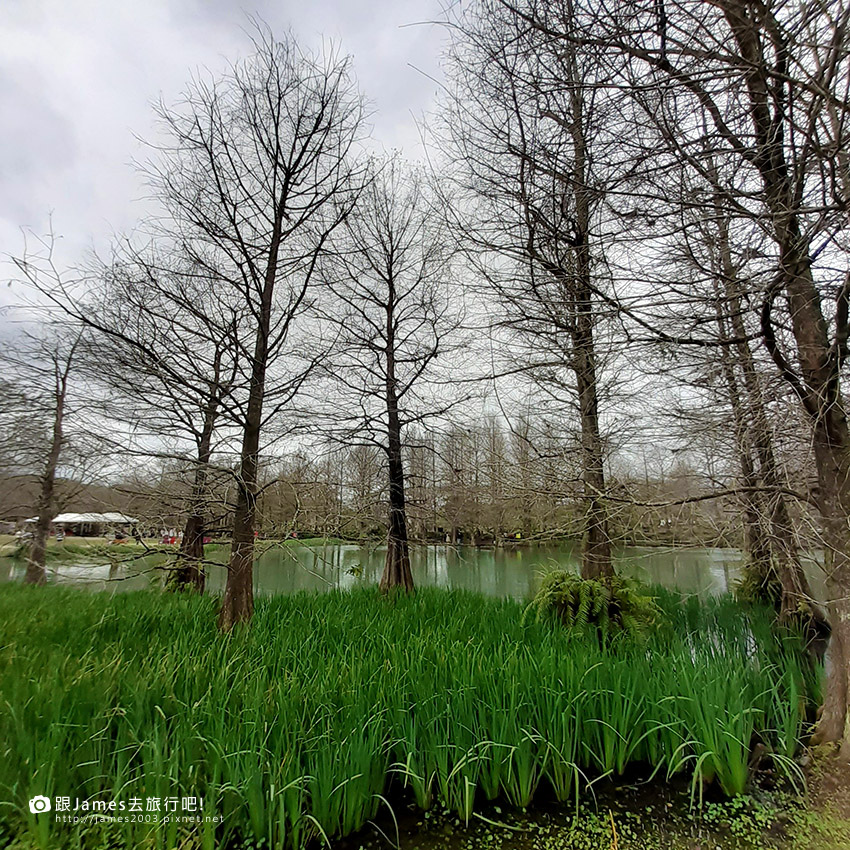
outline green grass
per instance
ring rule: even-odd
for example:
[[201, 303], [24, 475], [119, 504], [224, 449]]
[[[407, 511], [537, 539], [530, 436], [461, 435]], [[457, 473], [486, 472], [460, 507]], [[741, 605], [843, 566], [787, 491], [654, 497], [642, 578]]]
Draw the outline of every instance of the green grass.
[[[173, 544], [160, 544], [158, 539], [150, 539], [141, 544], [131, 540], [117, 544], [103, 538], [70, 537], [59, 543], [52, 536], [47, 542], [46, 557], [47, 563], [106, 563], [119, 559], [125, 561], [160, 553], [176, 555], [179, 547]], [[256, 542], [256, 557], [273, 548], [317, 547], [342, 545], [350, 541], [330, 537], [293, 538], [275, 540], [262, 538]], [[205, 547], [206, 556], [213, 562], [225, 563], [229, 554], [229, 543], [212, 542]], [[12, 535], [0, 535], [0, 557], [20, 557], [20, 546]]]
[[[223, 637], [214, 628], [216, 599], [142, 592], [112, 596], [65, 589], [4, 585], [0, 595], [0, 843], [30, 847], [133, 848], [299, 847], [316, 838], [349, 835], [385, 808], [411, 798], [424, 809], [440, 802], [466, 821], [487, 798], [525, 807], [541, 790], [570, 802], [588, 782], [604, 774], [617, 775], [639, 763], [662, 778], [679, 771], [693, 777], [694, 795], [711, 782], [733, 796], [746, 790], [748, 757], [755, 742], [764, 743], [780, 770], [795, 771], [789, 758], [805, 728], [804, 710], [813, 693], [817, 670], [808, 673], [797, 640], [772, 634], [768, 610], [742, 608], [729, 598], [700, 602], [660, 593], [666, 626], [646, 641], [602, 641], [541, 622], [523, 622], [521, 603], [426, 588], [411, 598], [384, 599], [371, 590], [262, 598], [251, 627]], [[198, 796], [206, 814], [223, 818], [218, 824], [109, 823], [70, 827], [28, 812], [27, 800], [36, 794], [101, 799]]]
[[126, 562], [156, 554], [177, 554], [177, 546], [160, 544], [149, 540], [144, 545], [135, 542], [117, 543], [104, 542], [94, 538], [84, 543], [80, 542], [82, 538], [49, 546], [46, 551], [46, 563], [107, 562], [119, 560]]
[[[59, 543], [53, 536], [47, 540], [46, 557], [47, 563], [106, 562], [113, 560], [140, 557], [159, 552], [176, 553], [177, 546], [161, 545], [158, 540], [149, 539], [142, 544], [129, 540], [124, 543], [113, 543], [108, 538], [69, 537]], [[23, 553], [20, 545], [12, 535], [0, 535], [0, 557], [17, 557], [23, 559]]]

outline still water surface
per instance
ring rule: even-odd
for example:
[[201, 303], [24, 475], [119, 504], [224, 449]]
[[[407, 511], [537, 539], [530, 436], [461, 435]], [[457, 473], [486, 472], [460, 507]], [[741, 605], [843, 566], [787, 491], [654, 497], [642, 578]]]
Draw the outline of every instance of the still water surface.
[[[418, 585], [468, 589], [495, 596], [526, 598], [534, 593], [544, 572], [559, 567], [578, 569], [578, 547], [570, 542], [501, 549], [480, 549], [462, 546], [414, 546], [411, 551], [414, 580]], [[320, 590], [378, 583], [383, 566], [386, 547], [347, 544], [312, 547], [287, 545], [273, 548], [263, 553], [255, 565], [255, 588], [258, 593], [290, 593], [302, 590]], [[742, 553], [735, 549], [679, 549], [655, 547], [618, 549], [615, 553], [616, 566], [620, 572], [692, 594], [716, 594], [731, 589], [742, 565]], [[54, 565], [50, 568], [52, 581], [103, 590], [139, 589], [158, 579], [166, 556], [157, 555], [127, 564]], [[23, 563], [5, 558], [0, 559], [0, 580], [15, 580], [23, 577]], [[211, 564], [208, 585], [213, 593], [224, 587], [225, 567]]]

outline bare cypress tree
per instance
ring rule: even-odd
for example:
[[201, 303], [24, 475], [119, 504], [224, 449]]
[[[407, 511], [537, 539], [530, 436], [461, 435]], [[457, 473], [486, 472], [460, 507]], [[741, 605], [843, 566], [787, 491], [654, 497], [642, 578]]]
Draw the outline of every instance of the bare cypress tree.
[[410, 565], [404, 445], [406, 429], [449, 411], [455, 399], [444, 381], [440, 396], [433, 397], [427, 389], [434, 376], [437, 358], [450, 359], [454, 346], [450, 335], [459, 327], [459, 319], [449, 300], [448, 277], [452, 249], [442, 224], [445, 219], [434, 208], [435, 198], [422, 175], [394, 157], [378, 165], [358, 204], [333, 239], [333, 250], [323, 264], [323, 274], [333, 293], [325, 317], [339, 328], [335, 354], [329, 362], [337, 400], [332, 413], [337, 434], [381, 448], [386, 462], [388, 501], [387, 557], [380, 585], [383, 592], [396, 588], [414, 590]]
[[[789, 501], [794, 491], [787, 480], [774, 431], [776, 413], [769, 410], [769, 397], [781, 410], [788, 402], [766, 352], [759, 347], [758, 313], [753, 310], [753, 294], [759, 287], [750, 280], [751, 273], [758, 276], [764, 236], [746, 225], [717, 189], [707, 191], [701, 179], [694, 182], [686, 167], [663, 174], [668, 207], [654, 211], [653, 222], [661, 218], [663, 225], [638, 228], [640, 240], [657, 244], [651, 325], [668, 337], [650, 348], [649, 369], [665, 353], [676, 362], [669, 370], [680, 384], [690, 388], [670, 412], [686, 442], [698, 444], [703, 433], [715, 444], [716, 471], [723, 467], [724, 445], [734, 457], [720, 475], [738, 480], [736, 501], [742, 510], [747, 579], [741, 589], [776, 604], [780, 620], [797, 619], [818, 636], [826, 622], [812, 595], [802, 563]], [[721, 175], [709, 154], [705, 161], [715, 183], [734, 184], [735, 175]], [[671, 345], [671, 337], [688, 341], [688, 349]]]
[[[549, 399], [559, 398], [562, 413], [574, 405], [580, 423], [584, 514], [582, 576], [595, 578], [613, 575], [606, 503], [605, 444], [600, 423], [601, 369], [598, 333], [605, 306], [596, 296], [606, 276], [601, 204], [617, 175], [609, 154], [613, 147], [607, 117], [610, 109], [594, 59], [573, 48], [556, 49], [521, 17], [498, 0], [484, 0], [450, 21], [455, 37], [448, 64], [449, 92], [439, 131], [441, 146], [455, 165], [453, 173], [469, 213], [458, 225], [502, 313], [495, 321], [507, 349], [516, 353], [507, 368], [528, 375]], [[564, 4], [562, 23], [574, 27], [571, 4]]]
[[[645, 203], [666, 206], [657, 175], [685, 164], [695, 180], [702, 180], [709, 205], [716, 191], [738, 214], [766, 232], [772, 244], [761, 265], [757, 293], [762, 340], [778, 371], [796, 397], [809, 422], [818, 485], [811, 494], [818, 506], [826, 560], [827, 605], [832, 632], [828, 684], [816, 741], [840, 743], [843, 756], [850, 757], [850, 437], [841, 385], [849, 334], [850, 275], [846, 271], [847, 196], [846, 157], [835, 155], [847, 150], [850, 106], [846, 96], [849, 9], [847, 3], [667, 0], [657, 3], [628, 0], [615, 8], [581, 2], [581, 32], [563, 24], [564, 2], [520, 8], [510, 0], [501, 0], [535, 30], [565, 51], [581, 46], [603, 51], [622, 91], [628, 93], [635, 107], [635, 121], [621, 130], [653, 165], [655, 178], [641, 188]], [[734, 183], [715, 180], [712, 165], [737, 176]]]
[[56, 491], [58, 470], [68, 443], [67, 420], [74, 411], [69, 402], [72, 378], [75, 373], [81, 338], [80, 328], [56, 326], [47, 323], [35, 331], [20, 330], [4, 342], [0, 352], [0, 362], [11, 381], [0, 408], [5, 427], [13, 431], [7, 435], [21, 471], [35, 474], [39, 483], [35, 507], [36, 514], [26, 561], [25, 583], [40, 585], [47, 583], [46, 548], [56, 510]]
[[782, 475], [768, 414], [764, 381], [752, 347], [753, 333], [746, 328], [745, 320], [749, 311], [744, 300], [745, 294], [753, 288], [734, 257], [730, 233], [731, 222], [719, 199], [715, 203], [715, 221], [705, 225], [712, 247], [708, 262], [713, 276], [714, 302], [720, 345], [718, 351], [736, 427], [745, 494], [752, 573], [766, 584], [778, 585], [780, 619], [787, 621], [796, 616], [822, 624], [823, 616], [814, 600], [802, 565], [785, 493], [789, 488]]
[[[26, 253], [17, 262], [27, 283], [39, 291], [65, 319], [87, 331], [76, 353], [78, 370], [107, 396], [102, 406], [92, 397], [89, 405], [105, 419], [132, 426], [134, 434], [152, 437], [152, 447], [133, 453], [180, 463], [193, 467], [194, 480], [180, 558], [168, 577], [171, 588], [204, 590], [206, 573], [203, 565], [204, 507], [214, 433], [222, 413], [231, 413], [238, 407], [239, 319], [244, 306], [237, 302], [227, 304], [216, 290], [217, 278], [211, 278], [208, 262], [203, 268], [188, 262], [173, 245], [164, 251], [164, 243], [141, 252], [128, 245], [121, 246], [108, 264], [95, 259], [87, 269], [70, 274], [60, 272], [53, 259], [54, 236], [39, 239], [40, 253]], [[188, 439], [196, 444], [189, 457], [174, 445]], [[114, 446], [112, 450], [131, 454], [128, 445]]]
[[293, 348], [294, 325], [307, 308], [317, 260], [329, 236], [347, 216], [356, 195], [359, 167], [353, 157], [361, 130], [363, 104], [349, 71], [349, 61], [332, 54], [314, 56], [300, 49], [290, 34], [277, 41], [266, 27], [258, 27], [253, 56], [233, 65], [219, 81], [195, 80], [176, 107], [159, 107], [166, 137], [158, 160], [147, 168], [151, 184], [171, 216], [166, 228], [188, 257], [201, 267], [209, 263], [218, 275], [225, 298], [243, 302], [250, 320], [243, 328], [241, 374], [248, 388], [239, 413], [241, 443], [230, 560], [218, 625], [226, 631], [253, 614], [253, 559], [262, 434], [267, 423], [282, 412], [300, 388], [315, 358], [301, 357]]
[[181, 261], [180, 255], [151, 250], [140, 252], [127, 247], [108, 264], [95, 269], [96, 284], [85, 292], [81, 301], [66, 300], [82, 322], [94, 331], [87, 351], [90, 369], [101, 383], [109, 388], [110, 410], [132, 426], [134, 434], [150, 436], [153, 444], [148, 453], [189, 469], [191, 481], [179, 557], [167, 578], [169, 589], [205, 591], [204, 540], [210, 508], [210, 478], [216, 439], [223, 422], [231, 428], [242, 387], [237, 382], [240, 357], [239, 333], [244, 307], [237, 302], [228, 303], [217, 294], [218, 277]]

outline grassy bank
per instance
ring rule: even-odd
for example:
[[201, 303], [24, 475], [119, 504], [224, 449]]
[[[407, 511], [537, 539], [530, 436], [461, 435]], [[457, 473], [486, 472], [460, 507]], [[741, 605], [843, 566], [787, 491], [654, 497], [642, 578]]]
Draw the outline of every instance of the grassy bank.
[[[158, 540], [150, 539], [140, 543], [131, 540], [121, 543], [115, 543], [106, 538], [72, 537], [59, 542], [52, 538], [47, 541], [46, 558], [48, 563], [107, 563], [118, 560], [125, 562], [155, 554], [177, 555], [179, 547], [173, 544], [161, 544]], [[350, 542], [339, 538], [327, 537], [312, 537], [308, 538], [261, 539], [257, 541], [256, 548], [258, 556], [270, 549], [281, 547], [289, 548], [305, 546], [311, 548], [340, 545]], [[24, 557], [20, 545], [12, 535], [0, 535], [0, 557]], [[212, 542], [205, 547], [205, 553], [210, 560], [225, 563], [231, 547], [228, 542]]]
[[[116, 560], [126, 560], [163, 552], [175, 552], [177, 547], [164, 545], [154, 540], [147, 540], [142, 544], [129, 540], [123, 543], [115, 543], [104, 537], [74, 537], [66, 538], [61, 542], [52, 537], [47, 540], [46, 555], [46, 563], [106, 563]], [[8, 534], [6, 541], [0, 541], [0, 557], [19, 558], [26, 558], [26, 548]]]
[[[773, 637], [767, 611], [744, 611], [728, 598], [701, 603], [662, 593], [667, 626], [646, 643], [617, 643], [607, 647], [544, 623], [522, 622], [522, 605], [459, 592], [422, 589], [413, 599], [384, 600], [371, 590], [259, 599], [253, 627], [224, 638], [214, 630], [214, 599], [131, 593], [113, 597], [53, 587], [36, 589], [7, 585], [0, 588], [0, 798], [0, 843], [40, 847], [174, 847], [301, 846], [314, 837], [347, 835], [378, 814], [412, 799], [423, 809], [445, 805], [463, 822], [488, 799], [522, 807], [541, 794], [569, 802], [591, 780], [637, 767], [687, 779], [697, 795], [704, 782], [735, 795], [745, 790], [751, 746], [759, 743], [771, 754], [777, 768], [790, 771], [812, 685], [794, 640]], [[222, 823], [104, 823], [70, 826], [28, 811], [27, 800], [37, 794], [75, 799], [202, 798], [203, 814], [222, 818]]]

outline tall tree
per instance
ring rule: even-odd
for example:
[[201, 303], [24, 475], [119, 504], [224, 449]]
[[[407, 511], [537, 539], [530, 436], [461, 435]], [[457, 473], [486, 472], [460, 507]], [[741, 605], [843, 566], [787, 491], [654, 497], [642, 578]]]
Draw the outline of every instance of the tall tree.
[[253, 614], [253, 559], [262, 434], [269, 420], [280, 415], [298, 391], [316, 359], [305, 345], [295, 350], [295, 325], [308, 307], [317, 261], [330, 235], [347, 217], [355, 199], [360, 168], [354, 156], [361, 131], [363, 103], [350, 74], [350, 62], [331, 53], [317, 56], [301, 49], [290, 34], [277, 41], [266, 27], [259, 26], [252, 56], [233, 65], [219, 81], [195, 80], [175, 107], [159, 107], [166, 138], [158, 160], [148, 167], [149, 181], [170, 215], [166, 228], [192, 262], [215, 269], [223, 297], [244, 303], [249, 320], [243, 327], [241, 368], [248, 388], [238, 416], [241, 434], [231, 551], [218, 625], [226, 631]]
[[210, 276], [209, 269], [186, 263], [178, 254], [160, 250], [124, 248], [111, 262], [95, 269], [97, 284], [83, 295], [82, 300], [66, 299], [83, 323], [94, 331], [88, 359], [98, 381], [109, 388], [110, 411], [130, 424], [136, 439], [147, 436], [152, 444], [146, 453], [171, 461], [189, 472], [191, 479], [179, 556], [167, 579], [169, 589], [205, 591], [204, 541], [210, 511], [210, 482], [213, 454], [224, 423], [232, 428], [244, 382], [239, 383], [239, 333], [245, 305], [217, 297], [218, 277]]
[[731, 234], [735, 221], [724, 208], [721, 197], [715, 197], [713, 218], [696, 223], [694, 240], [689, 240], [689, 255], [708, 275], [711, 288], [708, 298], [716, 318], [719, 346], [712, 351], [718, 355], [728, 403], [731, 408], [742, 479], [751, 575], [767, 589], [767, 596], [778, 596], [780, 618], [786, 621], [794, 617], [821, 623], [822, 615], [813, 597], [802, 565], [789, 510], [787, 493], [790, 489], [782, 473], [768, 412], [763, 366], [758, 363], [754, 346], [753, 316], [744, 299], [753, 288], [748, 279], [745, 267], [746, 251], [734, 251]]
[[850, 757], [850, 437], [841, 384], [849, 334], [850, 276], [847, 272], [847, 193], [845, 152], [850, 141], [850, 101], [847, 96], [850, 8], [846, 2], [783, 2], [779, 0], [663, 0], [630, 0], [615, 7], [582, 2], [580, 32], [562, 23], [567, 0], [520, 9], [510, 0], [501, 0], [534, 29], [566, 52], [581, 47], [602, 51], [620, 89], [628, 94], [635, 108], [632, 123], [620, 125], [621, 132], [650, 165], [652, 178], [640, 189], [645, 204], [668, 205], [657, 176], [682, 164], [704, 185], [703, 203], [709, 208], [717, 195], [743, 219], [766, 233], [771, 244], [757, 276], [761, 337], [778, 371], [793, 392], [809, 422], [818, 486], [811, 492], [819, 510], [826, 561], [827, 606], [832, 630], [828, 683], [816, 740], [840, 743], [843, 756]]
[[[456, 165], [453, 172], [469, 215], [458, 224], [502, 313], [493, 321], [505, 343], [502, 368], [527, 375], [545, 398], [559, 401], [562, 411], [572, 402], [580, 422], [584, 516], [582, 575], [594, 578], [613, 574], [606, 503], [605, 446], [600, 419], [602, 383], [598, 328], [606, 309], [597, 296], [606, 275], [601, 204], [617, 176], [611, 159], [612, 135], [606, 121], [610, 110], [594, 58], [570, 47], [562, 49], [528, 25], [523, 16], [497, 0], [481, 0], [451, 21], [455, 39], [449, 55], [448, 94], [440, 132], [442, 147]], [[560, 22], [567, 28], [577, 27], [570, 2], [562, 5]]]
[[66, 421], [71, 410], [69, 396], [81, 340], [80, 328], [55, 326], [48, 323], [34, 331], [20, 330], [0, 346], [0, 362], [7, 374], [17, 376], [4, 393], [0, 413], [19, 468], [37, 475], [38, 489], [35, 507], [36, 514], [26, 561], [25, 583], [40, 585], [47, 583], [46, 547], [56, 510], [57, 475], [68, 438]]
[[338, 433], [380, 448], [386, 460], [388, 502], [387, 557], [379, 587], [385, 592], [393, 588], [413, 591], [413, 580], [410, 566], [404, 445], [406, 429], [449, 411], [453, 400], [444, 383], [442, 395], [434, 398], [428, 391], [439, 358], [452, 354], [451, 332], [458, 328], [458, 317], [449, 301], [448, 280], [451, 244], [434, 209], [435, 198], [421, 173], [406, 166], [397, 156], [379, 164], [361, 199], [333, 240], [333, 250], [322, 267], [333, 294], [327, 317], [338, 329], [336, 352], [330, 363], [338, 394], [333, 416]]
[[[165, 237], [141, 250], [128, 243], [117, 246], [109, 263], [94, 257], [89, 267], [72, 274], [60, 271], [53, 259], [53, 236], [38, 240], [43, 250], [25, 254], [17, 261], [26, 281], [48, 299], [57, 312], [87, 332], [76, 357], [80, 368], [103, 393], [105, 404], [90, 403], [106, 419], [130, 427], [136, 439], [150, 437], [148, 448], [138, 447], [132, 453], [190, 465], [194, 478], [180, 556], [168, 579], [170, 588], [204, 590], [205, 570], [203, 563], [204, 509], [215, 432], [224, 413], [231, 424], [237, 417], [240, 395], [247, 383], [240, 371], [240, 323], [248, 307], [235, 298], [228, 302], [221, 296], [209, 260], [200, 266]], [[185, 451], [186, 442], [194, 443], [194, 451]], [[131, 452], [125, 444], [120, 451]]]
[[[650, 370], [665, 352], [671, 364], [667, 369], [685, 390], [678, 402], [668, 405], [666, 418], [678, 423], [679, 436], [693, 445], [712, 443], [711, 464], [702, 466], [725, 489], [737, 489], [736, 502], [742, 513], [744, 546], [747, 556], [744, 589], [776, 604], [780, 620], [797, 619], [818, 634], [824, 625], [823, 615], [813, 598], [801, 560], [789, 499], [793, 497], [774, 433], [778, 410], [787, 408], [787, 397], [767, 355], [759, 345], [759, 321], [753, 304], [759, 290], [750, 277], [758, 276], [765, 236], [749, 227], [717, 191], [708, 207], [702, 180], [694, 181], [686, 165], [662, 175], [669, 208], [654, 215], [668, 220], [663, 227], [639, 233], [644, 240], [658, 243], [659, 254], [653, 288], [652, 325], [664, 331], [650, 349], [656, 356], [647, 363]], [[721, 176], [709, 153], [705, 163], [717, 183]], [[690, 342], [686, 349], [670, 344], [673, 336]]]

